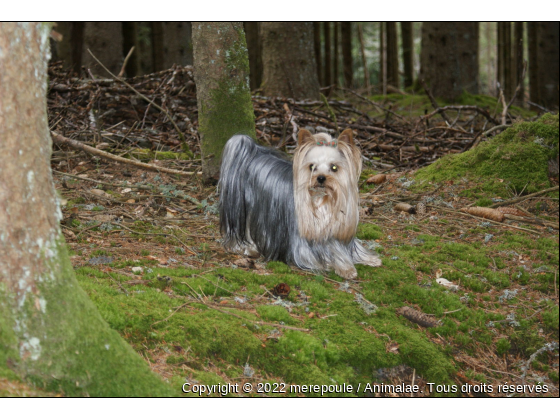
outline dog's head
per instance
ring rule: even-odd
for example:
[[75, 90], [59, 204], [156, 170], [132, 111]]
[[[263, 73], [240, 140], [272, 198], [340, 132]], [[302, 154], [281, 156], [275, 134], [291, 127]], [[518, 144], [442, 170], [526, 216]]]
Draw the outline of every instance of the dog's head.
[[[299, 224], [315, 224], [315, 228], [300, 226], [300, 231], [314, 233], [307, 235], [309, 239], [317, 239], [322, 235], [330, 236], [328, 232], [320, 232], [328, 227], [324, 224], [329, 224], [328, 230], [345, 232], [344, 237], [354, 235], [357, 216], [358, 188], [357, 183], [362, 167], [360, 150], [354, 145], [352, 131], [348, 128], [336, 139], [331, 138], [328, 134], [320, 133], [313, 135], [308, 130], [301, 130], [298, 134], [298, 146], [294, 155], [294, 185], [296, 205], [298, 212]], [[353, 229], [349, 228], [348, 224], [353, 225]]]

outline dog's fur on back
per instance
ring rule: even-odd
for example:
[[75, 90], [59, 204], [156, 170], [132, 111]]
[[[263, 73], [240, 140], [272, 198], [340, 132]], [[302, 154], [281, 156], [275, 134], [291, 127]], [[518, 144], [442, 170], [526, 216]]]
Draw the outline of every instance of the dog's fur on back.
[[324, 133], [313, 135], [308, 130], [299, 130], [298, 143], [292, 163], [277, 151], [256, 144], [249, 136], [235, 135], [227, 143], [224, 149], [219, 186], [220, 196], [220, 225], [225, 248], [230, 251], [253, 256], [260, 254], [267, 260], [280, 260], [305, 270], [324, 271], [332, 269], [342, 277], [348, 279], [355, 278], [357, 274], [354, 264], [381, 265], [380, 259], [365, 249], [355, 237], [358, 221], [358, 181], [362, 165], [360, 151], [354, 144], [351, 130], [346, 129], [337, 140]]

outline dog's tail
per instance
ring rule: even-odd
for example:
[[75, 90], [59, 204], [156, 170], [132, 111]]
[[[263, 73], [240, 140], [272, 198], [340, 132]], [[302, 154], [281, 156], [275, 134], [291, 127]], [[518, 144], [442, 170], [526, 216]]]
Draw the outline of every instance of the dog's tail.
[[246, 207], [244, 186], [247, 181], [247, 169], [257, 153], [259, 146], [248, 136], [240, 134], [234, 136], [227, 142], [223, 151], [219, 185], [220, 203], [220, 229], [224, 239], [224, 245], [226, 249], [231, 250], [240, 244], [246, 243], [247, 223], [247, 217], [249, 209]]

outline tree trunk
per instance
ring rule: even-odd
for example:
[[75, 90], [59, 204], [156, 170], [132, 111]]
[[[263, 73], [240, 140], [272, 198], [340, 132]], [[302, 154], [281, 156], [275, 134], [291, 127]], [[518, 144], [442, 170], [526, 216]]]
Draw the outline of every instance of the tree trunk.
[[317, 71], [318, 78], [320, 86], [324, 86], [324, 83], [322, 69], [322, 58], [321, 27], [321, 22], [313, 22], [314, 38], [314, 46], [315, 56]]
[[387, 91], [387, 63], [386, 59], [387, 55], [386, 40], [386, 36], [385, 23], [380, 21], [380, 45], [379, 49], [380, 63], [380, 75], [379, 80], [381, 88], [383, 95], [386, 95]]
[[97, 309], [77, 283], [59, 225], [61, 213], [53, 185], [50, 166], [51, 142], [46, 111], [47, 69], [49, 24], [0, 23], [0, 30], [0, 145], [0, 200], [0, 367], [11, 370], [16, 375], [48, 390], [61, 391], [68, 396], [143, 396], [172, 395], [173, 391], [152, 372], [144, 361], [101, 317]]
[[[193, 22], [194, 75], [197, 89], [198, 119], [201, 147], [202, 151], [203, 177], [204, 182], [213, 184], [218, 181], [222, 151], [225, 144], [230, 137], [241, 132], [256, 138], [253, 108], [249, 80], [249, 62], [242, 22]], [[313, 66], [312, 71], [315, 77], [315, 70]]]
[[152, 66], [154, 72], [160, 71], [165, 69], [164, 62], [164, 49], [163, 22], [151, 22], [152, 58]]
[[386, 22], [387, 38], [387, 83], [394, 87], [399, 88], [399, 79], [398, 56], [398, 46], [397, 29], [396, 22]]
[[193, 65], [192, 38], [191, 22], [163, 22], [163, 69], [167, 69], [172, 67], [175, 64], [182, 66]]
[[520, 90], [517, 96], [517, 101], [523, 104], [524, 100], [524, 87], [523, 82], [521, 78], [523, 72], [524, 54], [524, 47], [523, 22], [515, 22], [514, 27], [513, 48], [514, 46], [514, 66], [515, 76], [513, 80], [515, 86], [514, 89], [521, 83]]
[[360, 48], [362, 59], [364, 74], [364, 84], [366, 91], [368, 95], [371, 93], [370, 88], [370, 80], [369, 73], [365, 51], [365, 48], [363, 36], [363, 31], [362, 24], [358, 22], [358, 32], [359, 38]]
[[511, 98], [513, 93], [514, 87], [512, 90], [512, 53], [511, 30], [511, 22], [503, 22], [504, 56], [504, 63], [503, 67], [504, 79], [503, 89], [506, 96], [508, 102]]
[[89, 49], [102, 64], [115, 74], [118, 74], [122, 66], [123, 60], [123, 41], [122, 26], [121, 22], [86, 22], [85, 26], [84, 41], [85, 47], [82, 56], [82, 61], [85, 66], [89, 68], [94, 75], [98, 75], [104, 77], [109, 77], [106, 72], [94, 59], [87, 51]]
[[333, 82], [335, 86], [339, 86], [339, 40], [340, 36], [339, 34], [340, 22], [334, 22], [333, 45]]
[[63, 37], [61, 41], [57, 43], [57, 56], [69, 67], [74, 71], [79, 72], [81, 68], [84, 43], [84, 36], [85, 22], [57, 22], [56, 31], [60, 33]]
[[537, 58], [538, 62], [537, 69], [537, 75], [539, 82], [539, 90], [540, 104], [550, 109], [557, 109], [559, 105], [559, 22], [537, 22]]
[[352, 26], [351, 22], [341, 22], [341, 44], [343, 60], [343, 69], [345, 85], [346, 87], [351, 88], [353, 87], [353, 70], [352, 47]]
[[133, 77], [140, 74], [140, 63], [139, 59], [140, 55], [140, 50], [138, 40], [137, 22], [122, 22], [123, 38], [123, 56], [127, 56], [133, 46], [134, 47], [134, 51], [129, 59], [125, 69], [126, 75], [128, 77]]
[[263, 93], [268, 96], [280, 96], [301, 99], [319, 99], [319, 85], [315, 63], [313, 56], [314, 52], [313, 29], [312, 23], [300, 22], [264, 22], [260, 25], [263, 50]]
[[541, 103], [538, 74], [537, 43], [537, 22], [527, 22], [528, 36], [528, 48], [529, 70], [528, 68], [529, 76], [529, 85], [530, 101], [537, 104]]
[[421, 76], [429, 86], [434, 96], [443, 98], [448, 101], [454, 101], [465, 91], [478, 94], [478, 22], [424, 22], [422, 29]]
[[324, 80], [325, 86], [332, 86], [332, 52], [331, 39], [330, 22], [323, 22], [323, 27], [324, 49], [324, 66], [323, 64], [324, 72]]
[[262, 81], [262, 47], [259, 32], [259, 22], [244, 22], [244, 27], [246, 38], [249, 58], [250, 72], [250, 83], [251, 91], [260, 88]]
[[413, 43], [413, 31], [412, 22], [401, 22], [401, 29], [402, 39], [403, 53], [402, 51], [404, 70], [404, 88], [412, 86], [414, 81], [413, 76], [414, 71], [413, 68], [413, 56], [414, 52]]

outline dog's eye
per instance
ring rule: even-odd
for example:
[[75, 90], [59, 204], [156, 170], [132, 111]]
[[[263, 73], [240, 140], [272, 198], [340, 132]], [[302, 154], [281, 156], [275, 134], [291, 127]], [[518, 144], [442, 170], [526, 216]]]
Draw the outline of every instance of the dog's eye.
[[337, 172], [338, 168], [338, 166], [334, 164], [331, 165], [331, 169], [333, 172]]
[[315, 170], [315, 166], [314, 164], [310, 164], [309, 169], [311, 170], [309, 171], [313, 171]]

